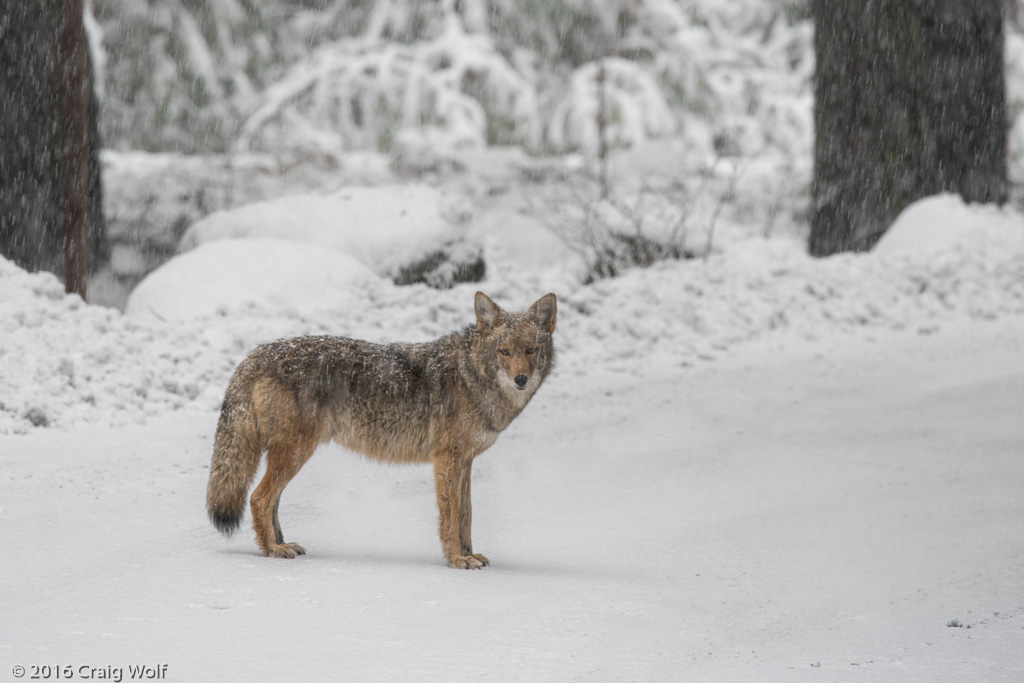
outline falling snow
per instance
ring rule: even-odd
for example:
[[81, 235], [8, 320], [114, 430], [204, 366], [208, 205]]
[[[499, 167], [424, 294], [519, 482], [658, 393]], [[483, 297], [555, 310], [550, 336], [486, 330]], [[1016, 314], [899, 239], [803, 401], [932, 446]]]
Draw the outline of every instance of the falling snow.
[[[805, 6], [791, 0], [641, 0], [620, 25], [617, 6], [592, 0], [392, 2], [151, 2], [92, 0], [87, 25], [104, 111], [106, 201], [115, 251], [101, 282], [138, 283], [98, 306], [67, 295], [57, 278], [0, 260], [0, 514], [8, 551], [0, 555], [3, 667], [65, 665], [90, 670], [167, 665], [167, 680], [321, 680], [670, 681], [1024, 680], [1020, 522], [1024, 447], [1024, 215], [1014, 207], [966, 205], [954, 195], [931, 196], [908, 207], [872, 252], [812, 260], [805, 251], [811, 151], [811, 28]], [[225, 541], [208, 525], [203, 504], [214, 427], [230, 374], [257, 344], [304, 335], [337, 335], [381, 343], [429, 341], [472, 323], [476, 290], [517, 311], [550, 290], [558, 295], [557, 366], [523, 414], [474, 465], [474, 545], [492, 560], [483, 572], [456, 572], [443, 566], [430, 468], [382, 468], [325, 445], [287, 490], [280, 512], [309, 555], [290, 561], [260, 558], [248, 529]], [[652, 236], [685, 228], [686, 256], [583, 285], [592, 266], [552, 221], [593, 210], [610, 216], [621, 235], [640, 224]], [[487, 262], [482, 280], [443, 287], [394, 282], [406, 263], [454, 243]], [[598, 62], [603, 60], [610, 113], [612, 198], [588, 204], [599, 141], [595, 121]], [[1024, 36], [1008, 21], [1006, 51], [1009, 110], [1024, 116]], [[1024, 127], [1010, 126], [1010, 175], [1020, 173]]]

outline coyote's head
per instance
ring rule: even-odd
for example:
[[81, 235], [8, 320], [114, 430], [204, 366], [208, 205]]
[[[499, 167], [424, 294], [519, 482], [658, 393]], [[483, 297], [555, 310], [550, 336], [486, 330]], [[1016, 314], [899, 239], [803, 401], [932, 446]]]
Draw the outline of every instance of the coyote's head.
[[552, 334], [555, 328], [557, 303], [555, 295], [550, 293], [542, 297], [524, 313], [507, 313], [482, 292], [477, 292], [475, 298], [475, 309], [479, 336], [474, 355], [475, 364], [488, 375], [493, 376], [504, 389], [525, 398], [530, 396], [539, 386], [554, 364], [554, 352]]

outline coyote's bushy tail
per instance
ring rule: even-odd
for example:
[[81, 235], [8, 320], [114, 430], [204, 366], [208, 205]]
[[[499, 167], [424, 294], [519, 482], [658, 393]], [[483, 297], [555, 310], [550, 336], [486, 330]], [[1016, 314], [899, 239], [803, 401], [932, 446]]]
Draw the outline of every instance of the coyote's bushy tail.
[[247, 402], [239, 403], [225, 397], [216, 432], [207, 493], [207, 509], [212, 524], [223, 534], [230, 535], [238, 528], [245, 511], [247, 493], [258, 469], [262, 453], [257, 432], [253, 411]]

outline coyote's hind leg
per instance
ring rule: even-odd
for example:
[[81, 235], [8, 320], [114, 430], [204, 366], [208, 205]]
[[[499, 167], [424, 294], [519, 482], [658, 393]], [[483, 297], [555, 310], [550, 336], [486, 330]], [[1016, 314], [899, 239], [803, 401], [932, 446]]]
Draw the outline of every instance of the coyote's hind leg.
[[267, 468], [263, 478], [252, 493], [250, 504], [257, 543], [264, 555], [269, 557], [292, 558], [306, 553], [305, 549], [297, 543], [285, 543], [278, 514], [281, 495], [285, 487], [311, 456], [315, 448], [315, 439], [302, 439], [298, 444], [271, 444], [267, 454]]

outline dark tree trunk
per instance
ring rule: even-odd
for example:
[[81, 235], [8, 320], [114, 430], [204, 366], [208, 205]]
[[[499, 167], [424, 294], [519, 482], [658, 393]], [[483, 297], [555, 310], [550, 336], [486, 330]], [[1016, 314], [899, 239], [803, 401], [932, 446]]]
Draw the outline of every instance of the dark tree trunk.
[[[60, 0], [0, 0], [0, 253], [27, 270], [46, 270], [59, 274], [64, 271], [60, 176], [58, 169], [61, 153], [61, 106], [62, 80], [58, 58], [63, 4]], [[90, 86], [88, 93], [88, 236], [93, 266], [103, 262], [107, 255], [106, 231], [102, 208], [99, 154], [98, 104]]]
[[1002, 0], [811, 0], [815, 26], [815, 150], [810, 252], [817, 256], [872, 247], [904, 207], [919, 198], [941, 192], [960, 193], [969, 202], [1006, 202], [1008, 189], [1006, 155], [1007, 123], [1003, 59]]
[[89, 88], [87, 47], [83, 19], [82, 0], [65, 0], [60, 23], [60, 36], [57, 54], [57, 87], [59, 108], [58, 139], [59, 146], [57, 164], [60, 193], [59, 209], [63, 246], [63, 270], [65, 289], [68, 293], [77, 293], [85, 300], [89, 267], [89, 246], [88, 231], [89, 209], [89, 133], [88, 116]]
[[924, 72], [928, 119], [932, 133], [930, 156], [935, 159], [936, 184], [940, 191], [958, 192], [969, 202], [1006, 202], [1008, 194], [1007, 163], [1006, 159], [1008, 120], [1006, 105], [1002, 3], [998, 0], [927, 0], [923, 2], [922, 31], [925, 54], [929, 56], [928, 67]]

